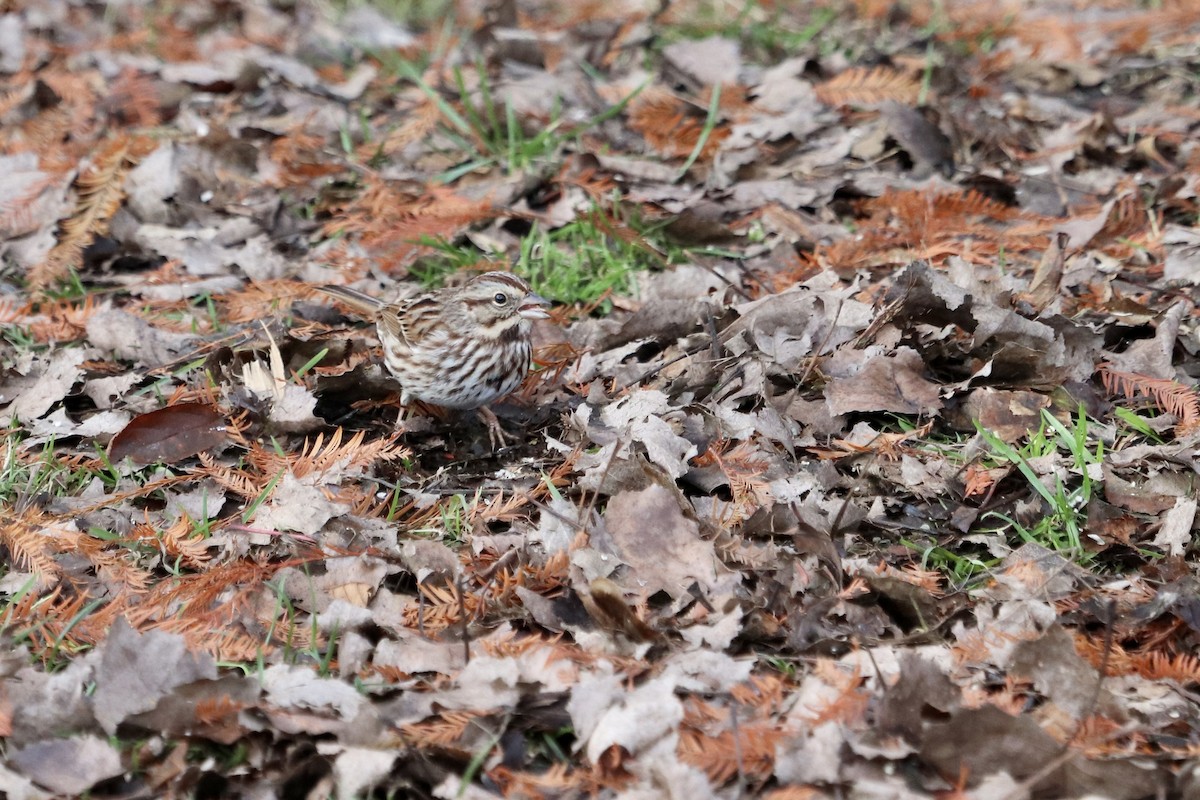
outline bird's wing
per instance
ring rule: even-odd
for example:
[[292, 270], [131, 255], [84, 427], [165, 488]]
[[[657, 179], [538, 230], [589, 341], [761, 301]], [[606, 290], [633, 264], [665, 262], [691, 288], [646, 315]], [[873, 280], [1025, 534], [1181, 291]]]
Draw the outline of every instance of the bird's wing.
[[338, 299], [373, 320], [386, 332], [409, 347], [420, 346], [437, 325], [441, 312], [441, 303], [434, 293], [423, 292], [400, 298], [394, 302], [388, 303], [344, 286], [327, 285], [318, 287], [320, 291]]
[[389, 305], [381, 316], [382, 323], [391, 332], [411, 347], [419, 347], [427, 338], [437, 325], [442, 314], [442, 305], [433, 293], [423, 293]]
[[374, 320], [385, 304], [380, 300], [348, 287], [332, 285], [318, 286], [318, 290], [343, 302], [357, 311]]

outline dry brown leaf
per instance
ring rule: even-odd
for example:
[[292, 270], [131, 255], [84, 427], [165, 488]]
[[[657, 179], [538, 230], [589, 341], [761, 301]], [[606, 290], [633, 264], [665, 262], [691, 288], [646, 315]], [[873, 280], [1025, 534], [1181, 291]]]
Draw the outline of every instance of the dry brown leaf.
[[228, 441], [224, 417], [215, 406], [199, 403], [182, 403], [140, 415], [132, 420], [113, 439], [108, 449], [108, 457], [115, 464], [127, 458], [139, 466], [158, 462], [172, 464], [202, 452], [217, 449]]

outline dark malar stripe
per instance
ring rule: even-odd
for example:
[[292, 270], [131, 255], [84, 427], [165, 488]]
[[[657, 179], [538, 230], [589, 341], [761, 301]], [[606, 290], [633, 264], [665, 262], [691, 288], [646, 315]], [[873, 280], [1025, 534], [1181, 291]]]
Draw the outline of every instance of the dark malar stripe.
[[477, 337], [481, 339], [509, 342], [519, 338], [521, 318], [515, 315], [500, 319], [488, 326], [478, 329]]

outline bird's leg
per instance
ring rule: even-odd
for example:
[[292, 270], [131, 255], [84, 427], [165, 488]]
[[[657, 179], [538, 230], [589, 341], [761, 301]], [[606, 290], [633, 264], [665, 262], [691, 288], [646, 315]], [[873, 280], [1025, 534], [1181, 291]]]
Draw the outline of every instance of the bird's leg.
[[477, 414], [488, 430], [489, 440], [492, 450], [496, 451], [518, 440], [504, 432], [496, 415], [487, 406], [482, 406], [477, 409]]
[[397, 417], [395, 424], [395, 430], [400, 433], [406, 432], [408, 428], [407, 421], [412, 415], [411, 409], [405, 405], [401, 405]]

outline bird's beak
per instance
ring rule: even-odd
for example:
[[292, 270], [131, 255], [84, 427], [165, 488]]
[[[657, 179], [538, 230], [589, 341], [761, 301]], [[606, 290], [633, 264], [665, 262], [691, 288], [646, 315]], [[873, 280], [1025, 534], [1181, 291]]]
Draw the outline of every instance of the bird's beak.
[[534, 293], [529, 293], [522, 301], [518, 307], [517, 311], [519, 316], [526, 319], [547, 319], [550, 315], [546, 308], [551, 305], [549, 301], [542, 297]]

